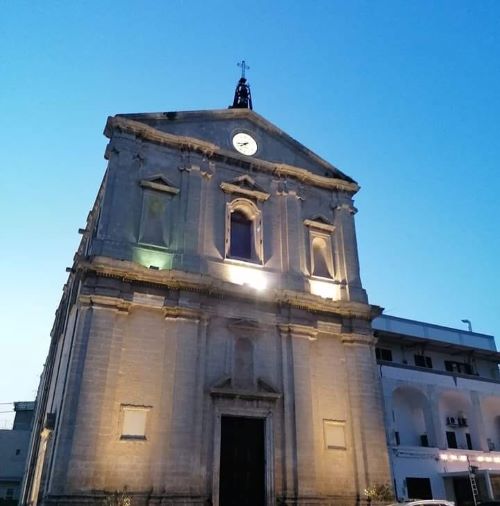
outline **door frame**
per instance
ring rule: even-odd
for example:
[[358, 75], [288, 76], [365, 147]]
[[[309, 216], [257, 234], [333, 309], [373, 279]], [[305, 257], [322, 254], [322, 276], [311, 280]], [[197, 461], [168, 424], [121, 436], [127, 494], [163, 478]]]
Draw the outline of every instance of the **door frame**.
[[224, 416], [250, 418], [255, 418], [264, 420], [264, 452], [265, 460], [264, 464], [265, 472], [265, 502], [266, 506], [274, 506], [275, 502], [274, 491], [274, 447], [272, 411], [264, 408], [252, 408], [216, 406], [215, 411], [215, 418], [213, 439], [214, 443], [213, 450], [212, 498], [212, 502], [213, 506], [219, 506], [220, 466], [221, 436], [221, 418]]

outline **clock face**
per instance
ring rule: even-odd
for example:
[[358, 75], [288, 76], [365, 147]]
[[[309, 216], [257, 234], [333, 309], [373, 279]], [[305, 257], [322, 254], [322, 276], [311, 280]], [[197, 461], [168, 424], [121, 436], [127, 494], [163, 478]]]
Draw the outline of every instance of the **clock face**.
[[255, 154], [257, 150], [257, 144], [253, 137], [246, 133], [241, 132], [233, 135], [232, 141], [234, 148], [239, 152], [245, 155], [250, 156]]

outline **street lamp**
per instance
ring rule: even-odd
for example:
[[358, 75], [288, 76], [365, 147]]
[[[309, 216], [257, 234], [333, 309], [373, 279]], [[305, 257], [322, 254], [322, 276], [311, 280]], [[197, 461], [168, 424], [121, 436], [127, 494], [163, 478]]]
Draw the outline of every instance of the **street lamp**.
[[468, 326], [468, 331], [471, 332], [472, 332], [472, 325], [470, 320], [466, 319], [464, 319], [460, 320], [464, 323], [466, 323]]

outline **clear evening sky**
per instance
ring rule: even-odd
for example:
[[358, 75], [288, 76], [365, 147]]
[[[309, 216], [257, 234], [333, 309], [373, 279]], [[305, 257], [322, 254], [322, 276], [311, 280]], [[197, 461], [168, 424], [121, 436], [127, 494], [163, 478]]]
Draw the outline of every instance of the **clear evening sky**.
[[5, 0], [0, 2], [0, 103], [2, 259], [1, 263], [0, 402], [33, 399], [48, 347], [53, 317], [80, 237], [76, 230], [84, 225], [105, 169], [103, 129], [107, 116], [118, 113], [225, 108], [230, 104], [239, 73], [236, 62], [245, 58], [256, 111], [358, 181], [363, 188], [356, 197], [358, 240], [363, 281], [372, 303], [385, 307], [389, 314], [465, 329], [460, 319], [471, 319], [474, 330], [500, 336], [499, 286], [500, 94], [500, 1], [330, 1], [216, 1], [37, 1]]

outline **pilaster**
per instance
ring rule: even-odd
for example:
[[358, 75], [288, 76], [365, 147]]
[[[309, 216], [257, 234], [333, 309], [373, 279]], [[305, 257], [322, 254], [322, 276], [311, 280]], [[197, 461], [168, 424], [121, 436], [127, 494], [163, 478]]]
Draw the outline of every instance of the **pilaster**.
[[203, 180], [203, 173], [198, 165], [193, 164], [182, 169], [182, 210], [183, 250], [184, 254], [183, 263], [184, 267], [188, 270], [200, 270], [199, 260], [204, 239], [204, 224], [201, 218], [202, 214]]
[[356, 237], [354, 215], [356, 211], [350, 198], [344, 197], [334, 208], [334, 212], [336, 231], [334, 235], [336, 243], [337, 259], [341, 277], [340, 281], [346, 286], [341, 291], [341, 299], [363, 302], [367, 303], [367, 296], [361, 284], [359, 262]]
[[352, 443], [354, 451], [357, 490], [360, 495], [367, 486], [390, 482], [390, 474], [383, 416], [382, 397], [380, 379], [376, 371], [376, 362], [374, 354], [375, 339], [371, 334], [349, 333], [341, 335], [344, 348], [348, 376], [350, 416], [352, 431]]
[[[311, 350], [317, 335], [317, 330], [306, 325], [280, 325], [281, 338], [288, 341], [291, 348], [291, 361], [288, 365], [288, 372], [287, 376], [288, 388], [292, 387], [291, 377], [293, 377], [293, 397], [294, 435], [289, 434], [287, 446], [294, 440], [296, 451], [295, 461], [296, 467], [296, 479], [292, 478], [288, 469], [285, 474], [287, 480], [287, 492], [293, 489], [288, 484], [291, 480], [297, 497], [315, 496], [316, 490], [315, 453], [314, 436], [314, 417], [313, 392], [311, 364]], [[291, 417], [292, 407], [285, 400], [285, 417]], [[285, 433], [291, 429], [290, 420], [285, 419]], [[293, 459], [286, 458], [287, 467], [291, 464]]]

